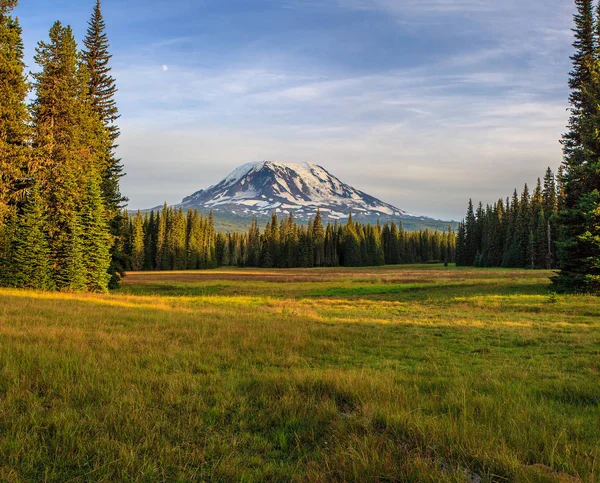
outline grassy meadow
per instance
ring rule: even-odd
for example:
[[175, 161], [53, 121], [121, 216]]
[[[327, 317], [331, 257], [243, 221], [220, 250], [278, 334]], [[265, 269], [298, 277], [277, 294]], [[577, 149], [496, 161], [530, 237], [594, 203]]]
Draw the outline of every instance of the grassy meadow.
[[600, 481], [600, 299], [586, 296], [554, 296], [547, 291], [550, 272], [446, 268], [436, 265], [351, 269], [264, 270], [239, 269], [200, 272], [130, 273], [123, 288], [108, 295], [62, 294], [0, 289], [0, 481], [20, 482], [149, 481], [274, 481], [589, 482]]

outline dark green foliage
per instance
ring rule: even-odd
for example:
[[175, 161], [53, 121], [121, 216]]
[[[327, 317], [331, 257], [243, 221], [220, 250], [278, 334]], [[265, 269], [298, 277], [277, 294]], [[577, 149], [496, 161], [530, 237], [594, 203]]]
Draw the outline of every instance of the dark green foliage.
[[470, 198], [465, 221], [465, 227], [466, 231], [465, 240], [465, 245], [463, 255], [465, 265], [474, 265], [478, 249], [478, 222], [474, 210], [472, 201]]
[[[160, 212], [151, 212], [142, 223], [142, 214], [136, 214], [132, 222], [126, 224], [129, 232], [122, 235], [123, 239], [130, 240], [126, 258], [133, 260], [132, 269], [157, 270], [201, 269], [229, 266], [273, 268], [308, 268], [318, 266], [375, 266], [387, 264], [442, 262], [454, 262], [456, 250], [456, 237], [450, 228], [445, 232], [405, 232], [401, 224], [369, 225], [357, 224], [350, 218], [345, 225], [323, 225], [319, 214], [305, 226], [299, 226], [291, 213], [280, 221], [275, 213], [262, 233], [255, 219], [247, 233], [215, 233], [213, 216], [205, 218], [195, 210], [189, 210], [186, 216], [181, 209], [170, 208], [165, 205]], [[178, 219], [186, 221], [183, 240], [176, 242], [181, 236]], [[183, 243], [187, 250], [180, 254], [178, 247]], [[122, 218], [129, 218], [125, 211]]]
[[251, 266], [259, 266], [260, 262], [261, 254], [261, 248], [260, 229], [259, 231], [257, 220], [253, 218], [252, 223], [247, 236], [246, 265]]
[[556, 214], [561, 195], [552, 171], [548, 167], [543, 186], [539, 179], [534, 194], [530, 195], [528, 186], [526, 184], [520, 197], [515, 189], [512, 200], [499, 200], [495, 205], [483, 207], [480, 203], [475, 213], [471, 200], [468, 206], [466, 220], [460, 223], [456, 243], [456, 265], [469, 266], [523, 268], [543, 269], [555, 267], [555, 250], [557, 226]]
[[140, 211], [138, 211], [133, 219], [131, 231], [132, 233], [131, 256], [131, 262], [132, 270], [138, 271], [143, 269], [145, 258], [145, 248], [144, 219]]
[[312, 242], [314, 253], [314, 266], [321, 267], [326, 265], [325, 250], [326, 235], [325, 230], [322, 223], [322, 217], [320, 211], [318, 209], [314, 220], [312, 224]]
[[99, 181], [97, 177], [92, 177], [87, 184], [86, 194], [80, 216], [82, 233], [81, 237], [84, 256], [85, 277], [87, 290], [94, 292], [107, 292], [110, 279], [108, 271], [111, 261], [109, 240], [110, 236]]
[[127, 199], [120, 194], [119, 181], [123, 174], [123, 166], [114, 153], [115, 144], [120, 134], [119, 127], [114, 123], [120, 118], [116, 104], [115, 95], [117, 91], [115, 79], [111, 75], [110, 61], [112, 56], [109, 52], [109, 42], [105, 32], [106, 26], [102, 15], [100, 0], [98, 0], [88, 23], [87, 34], [83, 42], [85, 48], [82, 53], [89, 74], [87, 84], [88, 94], [93, 110], [100, 118], [109, 131], [111, 143], [105, 153], [106, 159], [106, 164], [102, 174], [102, 190], [108, 208], [113, 217]]
[[360, 266], [362, 265], [361, 240], [352, 220], [352, 217], [350, 216], [344, 228], [340, 265], [349, 266]]
[[10, 246], [6, 263], [9, 276], [6, 284], [14, 287], [47, 290], [52, 290], [54, 286], [50, 264], [50, 251], [46, 231], [46, 219], [43, 200], [36, 185], [26, 198], [24, 205], [14, 220], [16, 225], [10, 236]]
[[102, 14], [100, 0], [97, 1], [88, 24], [88, 28], [86, 36], [83, 42], [84, 48], [82, 55], [87, 72], [86, 93], [92, 109], [95, 114], [101, 121], [108, 134], [109, 141], [104, 146], [102, 152], [103, 163], [100, 172], [102, 193], [105, 204], [106, 214], [114, 241], [111, 251], [112, 260], [109, 269], [111, 276], [111, 289], [120, 286], [120, 280], [124, 274], [124, 268], [128, 266], [129, 261], [125, 259], [118, 240], [121, 224], [120, 211], [128, 199], [121, 194], [119, 184], [121, 179], [124, 175], [123, 166], [115, 151], [120, 131], [116, 123], [119, 117], [115, 96], [117, 91], [115, 79], [111, 75], [110, 61], [112, 56], [109, 52], [109, 42], [105, 31], [106, 27]]
[[600, 140], [597, 135], [600, 128], [600, 45], [597, 34], [600, 29], [600, 18], [594, 18], [592, 0], [576, 0], [574, 54], [572, 58], [573, 66], [569, 82], [570, 89], [571, 116], [568, 131], [563, 137], [564, 162], [560, 180], [564, 195], [558, 215], [560, 228], [557, 254], [560, 271], [553, 283], [558, 292], [583, 292], [600, 293], [600, 245], [597, 240], [600, 233], [599, 215], [600, 211]]
[[[70, 27], [64, 27], [58, 22], [51, 28], [49, 43], [39, 42], [36, 59], [42, 70], [34, 75], [37, 96], [33, 105], [34, 123], [34, 143], [41, 165], [38, 176], [48, 200], [49, 214], [48, 229], [53, 257], [56, 284], [59, 289], [80, 291], [94, 287], [104, 287], [103, 283], [97, 284], [90, 281], [89, 271], [95, 269], [87, 267], [84, 258], [89, 255], [93, 259], [102, 253], [84, 254], [90, 244], [98, 248], [110, 241], [105, 237], [91, 244], [90, 237], [95, 235], [89, 231], [92, 220], [88, 219], [90, 207], [89, 190], [85, 188], [102, 165], [102, 151], [108, 139], [99, 120], [94, 115], [85, 94], [86, 73], [78, 62], [77, 48]], [[96, 261], [89, 261], [90, 266], [97, 265]]]
[[[28, 89], [23, 73], [23, 48], [19, 24], [8, 15], [17, 2], [13, 0], [0, 0], [0, 145], [0, 284], [11, 286], [70, 291], [106, 291], [109, 280], [110, 248], [113, 243], [124, 255], [129, 249], [129, 243], [119, 235], [130, 231], [123, 229], [124, 218], [119, 218], [120, 233], [111, 236], [108, 230], [110, 211], [101, 190], [102, 177], [110, 163], [109, 155], [115, 138], [114, 133], [104, 122], [107, 118], [97, 110], [98, 104], [92, 101], [90, 86], [95, 73], [81, 60], [71, 28], [56, 22], [50, 30], [48, 41], [38, 43], [35, 58], [39, 68], [33, 76], [35, 96], [31, 105], [31, 119], [25, 101]], [[115, 274], [128, 268], [127, 264], [113, 263], [111, 271]], [[3, 226], [5, 217], [10, 220], [9, 226]]]
[[54, 279], [58, 289], [64, 291], [85, 291], [87, 285], [86, 272], [82, 242], [82, 234], [79, 217], [74, 211], [69, 211], [64, 213], [60, 220], [57, 231], [51, 239], [51, 244], [54, 273]]
[[26, 82], [24, 73], [22, 32], [17, 19], [13, 18], [10, 14], [17, 4], [17, 0], [0, 0], [0, 228], [11, 210], [10, 206], [28, 186], [27, 173], [30, 167], [30, 155], [27, 143], [30, 137], [29, 120], [29, 114], [26, 104], [26, 98], [29, 90]]

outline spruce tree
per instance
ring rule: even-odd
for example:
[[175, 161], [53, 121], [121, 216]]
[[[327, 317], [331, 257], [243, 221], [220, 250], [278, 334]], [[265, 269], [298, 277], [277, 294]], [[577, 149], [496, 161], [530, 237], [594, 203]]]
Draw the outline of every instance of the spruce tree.
[[215, 229], [214, 218], [212, 210], [211, 210], [205, 224], [203, 248], [204, 252], [206, 256], [206, 268], [217, 268], [216, 243], [216, 238]]
[[168, 269], [168, 263], [167, 232], [167, 226], [168, 208], [165, 201], [162, 211], [157, 212], [157, 219], [156, 223], [157, 227], [156, 242], [156, 253], [155, 266], [157, 270], [164, 270]]
[[182, 206], [176, 211], [174, 211], [172, 219], [171, 231], [169, 239], [171, 243], [170, 246], [170, 250], [172, 259], [171, 264], [171, 268], [175, 270], [185, 270], [187, 266], [186, 254], [186, 237], [187, 227], [186, 218]]
[[314, 266], [321, 267], [325, 265], [325, 230], [322, 223], [322, 215], [318, 209], [312, 224], [313, 245], [314, 249]]
[[199, 214], [197, 210], [188, 210], [188, 229], [187, 252], [187, 268], [193, 270], [201, 268], [206, 268], [206, 261], [203, 256], [203, 237], [202, 226]]
[[340, 264], [344, 266], [355, 267], [361, 266], [362, 257], [361, 256], [361, 240], [357, 232], [351, 214], [343, 230], [343, 242], [342, 259]]
[[544, 177], [543, 196], [543, 207], [546, 223], [547, 250], [545, 267], [549, 269], [555, 267], [556, 263], [556, 243], [558, 236], [557, 218], [558, 212], [558, 190], [554, 174], [549, 166]]
[[157, 232], [157, 225], [154, 211], [151, 211], [145, 223], [145, 234], [144, 245], [145, 251], [144, 270], [154, 270], [155, 266], [156, 254]]
[[9, 210], [9, 205], [27, 186], [28, 169], [30, 158], [28, 144], [30, 134], [29, 127], [29, 115], [26, 103], [26, 98], [29, 91], [24, 72], [22, 32], [18, 20], [9, 15], [17, 5], [17, 0], [0, 0], [0, 157], [0, 229]]
[[115, 154], [116, 142], [120, 134], [120, 130], [116, 123], [119, 118], [115, 97], [117, 91], [115, 79], [111, 75], [110, 61], [112, 56], [109, 52], [109, 42], [105, 31], [106, 27], [101, 8], [101, 1], [97, 1], [88, 24], [87, 34], [83, 42], [85, 48], [82, 53], [89, 75], [87, 85], [88, 95], [95, 113], [100, 117], [110, 134], [111, 143], [104, 154], [107, 160], [102, 176], [102, 189], [105, 201], [112, 217], [116, 216], [127, 199], [120, 193], [119, 182], [123, 174], [123, 166]]
[[133, 219], [132, 226], [132, 252], [131, 256], [132, 270], [139, 271], [143, 269], [145, 257], [145, 248], [144, 219], [139, 209]]
[[33, 104], [33, 140], [39, 167], [36, 175], [42, 191], [46, 195], [49, 212], [48, 230], [57, 287], [63, 290], [85, 290], [85, 273], [81, 243], [81, 228], [78, 213], [86, 191], [80, 188], [85, 185], [86, 177], [93, 173], [98, 165], [94, 150], [89, 147], [91, 133], [85, 129], [90, 126], [88, 104], [82, 93], [82, 78], [78, 63], [77, 48], [71, 29], [56, 22], [50, 30], [49, 42], [39, 42], [35, 59], [42, 70], [34, 75], [36, 98]]
[[332, 225], [328, 221], [325, 231], [325, 253], [324, 266], [329, 267], [333, 267], [339, 265], [337, 247], [335, 231]]
[[[102, 197], [99, 178], [93, 175], [88, 181], [86, 189], [86, 194], [80, 216], [82, 234], [81, 238], [84, 257], [83, 262], [85, 269], [87, 291], [98, 292], [107, 292], [110, 279], [108, 271], [111, 261], [109, 240], [110, 235], [106, 219], [105, 209]], [[139, 255], [140, 261], [138, 266], [141, 266], [143, 254], [143, 245]], [[138, 217], [141, 223], [141, 213]]]
[[38, 186], [34, 186], [26, 198], [23, 208], [18, 214], [15, 231], [12, 242], [8, 264], [8, 270], [10, 274], [10, 285], [20, 288], [27, 288], [43, 290], [51, 290], [55, 287], [53, 282], [50, 261], [50, 251], [46, 231], [46, 218], [43, 198], [40, 195]]
[[247, 245], [246, 266], [255, 267], [259, 266], [261, 253], [260, 232], [256, 218], [253, 218], [248, 234]]
[[51, 240], [51, 244], [53, 268], [53, 275], [55, 283], [58, 289], [62, 291], [70, 291], [77, 292], [86, 291], [87, 287], [86, 270], [84, 263], [84, 254], [82, 240], [82, 232], [79, 218], [77, 213], [73, 211], [67, 211], [61, 217], [60, 227]]
[[517, 233], [519, 212], [520, 211], [518, 194], [515, 188], [511, 202], [507, 202], [506, 231], [505, 229], [506, 237], [504, 247], [504, 252], [502, 262], [502, 266], [506, 268], [512, 268], [519, 267], [519, 264], [522, 259], [522, 256], [520, 252], [521, 243]]
[[94, 112], [108, 131], [109, 141], [103, 148], [102, 153], [104, 160], [100, 174], [102, 179], [101, 186], [111, 231], [116, 243], [111, 250], [112, 262], [109, 270], [111, 274], [111, 287], [119, 287], [121, 275], [118, 269], [127, 263], [120, 250], [117, 238], [121, 221], [121, 210], [128, 200], [120, 191], [119, 181], [124, 175], [123, 166], [116, 154], [117, 140], [120, 134], [119, 126], [115, 123], [120, 118], [115, 99], [116, 90], [116, 80], [112, 77], [110, 63], [112, 56], [109, 51], [109, 43], [106, 31], [106, 25], [102, 14], [100, 0], [97, 1], [88, 24], [88, 30], [83, 42], [84, 48], [82, 54], [88, 75], [86, 85], [88, 99]]
[[557, 246], [560, 272], [552, 281], [558, 291], [600, 293], [600, 141], [597, 134], [600, 128], [600, 80], [599, 53], [600, 47], [596, 36], [597, 26], [600, 20], [596, 18], [596, 29], [594, 23], [593, 1], [589, 0], [575, 0], [577, 12], [574, 17], [575, 25], [575, 39], [574, 43], [575, 53], [572, 57], [573, 69], [569, 79], [571, 112], [568, 132], [563, 136], [564, 162], [564, 198], [559, 215], [560, 234]]
[[472, 201], [470, 198], [465, 221], [465, 230], [466, 236], [464, 258], [464, 264], [468, 266], [474, 265], [476, 256], [478, 250], [477, 233], [477, 219], [474, 210]]

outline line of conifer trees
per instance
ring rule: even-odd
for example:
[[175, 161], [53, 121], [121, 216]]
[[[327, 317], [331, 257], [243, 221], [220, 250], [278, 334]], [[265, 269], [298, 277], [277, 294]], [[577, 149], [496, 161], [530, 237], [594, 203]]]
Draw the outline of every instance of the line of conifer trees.
[[407, 232], [398, 223], [372, 225], [356, 223], [351, 218], [345, 223], [324, 224], [320, 212], [306, 225], [297, 224], [292, 213], [280, 220], [274, 213], [262, 233], [255, 219], [246, 233], [215, 233], [212, 214], [206, 217], [194, 210], [184, 212], [182, 208], [165, 207], [161, 211], [131, 215], [123, 212], [121, 237], [127, 270], [182, 270], [234, 266], [276, 268], [354, 266], [374, 266], [388, 264], [440, 262], [454, 262], [456, 238], [450, 227], [446, 232], [435, 231]]
[[466, 217], [459, 225], [457, 237], [456, 260], [458, 266], [501, 267], [543, 269], [549, 269], [557, 267], [557, 244], [558, 230], [557, 223], [559, 207], [561, 204], [563, 187], [561, 170], [557, 179], [549, 167], [542, 182], [538, 179], [537, 186], [532, 194], [526, 183], [520, 197], [516, 189], [511, 199], [499, 200], [493, 205], [488, 205], [484, 208], [481, 202], [475, 210], [471, 199], [469, 202]]
[[118, 114], [114, 98], [115, 82], [110, 74], [108, 44], [99, 0], [94, 9], [84, 43], [84, 49], [79, 51], [71, 28], [56, 22], [50, 30], [48, 39], [37, 44], [35, 61], [40, 69], [32, 75], [33, 102], [27, 103], [31, 87], [23, 60], [22, 31], [17, 18], [11, 15], [18, 0], [0, 0], [0, 285], [51, 290], [88, 291], [106, 291], [111, 281], [117, 282], [117, 258], [112, 250], [124, 199], [118, 188], [123, 166], [115, 154], [115, 144], [120, 132], [115, 124]]
[[544, 268], [558, 268], [558, 275], [552, 279], [552, 286], [559, 292], [600, 293], [600, 3], [592, 0], [575, 0], [576, 12], [574, 16], [575, 53], [571, 58], [573, 65], [569, 80], [571, 113], [567, 132], [562, 139], [564, 158], [557, 177], [548, 168], [542, 188], [540, 180], [532, 196], [526, 184], [520, 198], [515, 190], [512, 200], [501, 201], [484, 209], [481, 202], [475, 212], [470, 200], [465, 220], [459, 225], [456, 255], [457, 265]]

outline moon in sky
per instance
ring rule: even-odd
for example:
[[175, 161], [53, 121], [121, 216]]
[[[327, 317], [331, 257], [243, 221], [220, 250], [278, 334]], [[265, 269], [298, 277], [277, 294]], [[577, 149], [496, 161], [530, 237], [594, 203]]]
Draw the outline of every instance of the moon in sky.
[[162, 69], [164, 72], [168, 71], [168, 66], [166, 65], [162, 65]]

